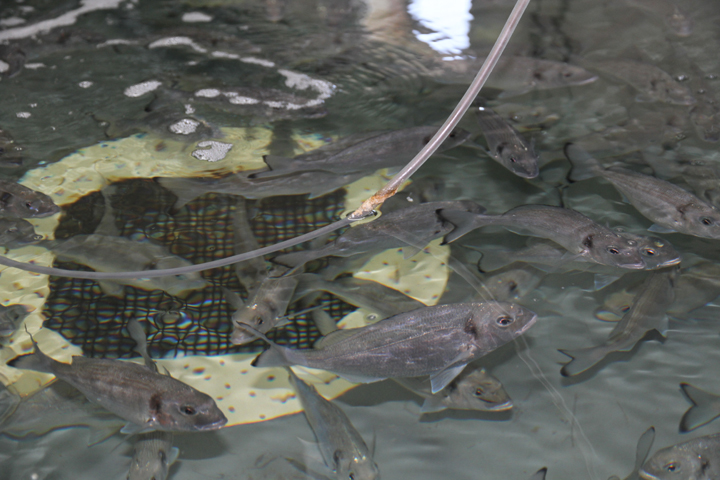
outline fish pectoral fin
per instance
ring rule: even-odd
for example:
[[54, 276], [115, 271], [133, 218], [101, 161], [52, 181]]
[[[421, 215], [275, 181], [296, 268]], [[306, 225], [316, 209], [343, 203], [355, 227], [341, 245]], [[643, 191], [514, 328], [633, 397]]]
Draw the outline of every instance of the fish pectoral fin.
[[102, 442], [119, 431], [120, 431], [119, 425], [108, 425], [110, 426], [96, 427], [91, 427], [89, 431], [88, 443], [87, 445], [88, 447], [96, 445]]
[[430, 376], [432, 394], [435, 394], [443, 389], [459, 375], [466, 366], [469, 361], [469, 352], [463, 352], [458, 357], [450, 366]]
[[132, 435], [136, 434], [143, 433], [144, 427], [136, 424], [134, 423], [128, 422], [128, 423], [124, 425], [120, 431], [120, 433], [128, 435]]
[[442, 402], [442, 397], [438, 395], [431, 395], [433, 396], [426, 397], [421, 408], [421, 415], [423, 414], [437, 412], [444, 410], [447, 408]]
[[646, 229], [651, 232], [664, 234], [665, 233], [676, 233], [676, 230], [656, 224], [653, 224], [650, 228]]
[[318, 443], [305, 440], [298, 437], [303, 449], [303, 464], [308, 470], [321, 471], [327, 471], [328, 468], [332, 468], [332, 466], [326, 464], [322, 456]]
[[168, 466], [173, 464], [177, 459], [179, 456], [179, 449], [176, 447], [172, 447], [169, 454], [168, 459]]
[[597, 291], [602, 289], [614, 282], [621, 277], [617, 275], [612, 275], [596, 274], [594, 278], [594, 290]]

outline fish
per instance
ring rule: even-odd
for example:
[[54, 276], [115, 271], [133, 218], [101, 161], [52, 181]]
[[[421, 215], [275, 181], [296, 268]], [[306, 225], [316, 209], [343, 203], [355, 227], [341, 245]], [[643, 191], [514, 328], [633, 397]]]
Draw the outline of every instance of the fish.
[[421, 413], [430, 413], [450, 409], [499, 412], [513, 409], [513, 403], [500, 381], [489, 373], [483, 368], [474, 368], [469, 366], [440, 392], [432, 394], [426, 379], [410, 378], [394, 378], [397, 383], [424, 398], [424, 402], [421, 408]]
[[327, 281], [318, 275], [305, 273], [297, 276], [300, 286], [295, 296], [300, 297], [307, 293], [320, 290], [331, 293], [345, 302], [371, 312], [372, 320], [380, 320], [405, 312], [426, 306], [424, 304], [394, 289], [385, 286], [375, 281], [359, 279], [351, 276], [345, 277], [332, 281]]
[[627, 59], [616, 59], [597, 62], [592, 65], [609, 75], [627, 83], [637, 91], [636, 101], [645, 102], [659, 102], [687, 106], [695, 104], [696, 100], [688, 88], [679, 83], [666, 72], [653, 64]]
[[[401, 167], [408, 163], [430, 140], [437, 131], [438, 127], [413, 127], [408, 129], [386, 132], [381, 132], [365, 135], [359, 140], [355, 137], [348, 141], [341, 142], [340, 146], [330, 144], [292, 158], [288, 158], [269, 155], [263, 157], [270, 170], [250, 174], [250, 178], [266, 178], [307, 171], [323, 171], [341, 175], [358, 172], [368, 173], [382, 168]], [[455, 128], [440, 146], [438, 152], [454, 148], [469, 139], [470, 133], [460, 128]]]
[[670, 266], [679, 264], [681, 260], [680, 254], [669, 241], [652, 235], [640, 235], [615, 228], [616, 233], [625, 238], [630, 242], [635, 242], [645, 265], [644, 269], [649, 270], [661, 269]]
[[[237, 197], [232, 216], [232, 223], [234, 239], [233, 249], [235, 255], [259, 249], [260, 247], [250, 226], [246, 203], [243, 197]], [[235, 273], [240, 283], [246, 290], [248, 294], [248, 298], [252, 297], [260, 287], [263, 281], [268, 275], [267, 267], [263, 257], [256, 257], [252, 259], [234, 264]]]
[[528, 142], [509, 124], [503, 118], [487, 107], [480, 107], [477, 111], [477, 119], [488, 145], [487, 154], [494, 160], [519, 177], [531, 179], [539, 175], [538, 156], [535, 152], [533, 144]]
[[159, 431], [155, 431], [139, 435], [135, 442], [133, 453], [127, 480], [163, 480], [167, 479], [170, 467], [177, 459], [179, 452], [178, 448], [172, 446], [173, 436], [172, 432]]
[[693, 404], [684, 414], [680, 421], [679, 430], [682, 433], [686, 433], [698, 428], [709, 423], [720, 416], [720, 395], [716, 395], [693, 386], [687, 383], [681, 383], [680, 386], [686, 398]]
[[[655, 438], [655, 428], [651, 426], [641, 436], [638, 441], [636, 449], [636, 458], [633, 470], [624, 480], [638, 480], [638, 473], [647, 458]], [[612, 476], [607, 480], [621, 480], [616, 476]]]
[[16, 304], [5, 306], [0, 305], [0, 339], [10, 337], [16, 332], [22, 322], [30, 312], [29, 308], [24, 305]]
[[232, 322], [234, 326], [230, 339], [233, 344], [240, 345], [255, 341], [255, 337], [242, 327], [248, 325], [261, 332], [266, 333], [277, 325], [279, 320], [284, 314], [293, 297], [293, 293], [298, 282], [294, 276], [281, 276], [279, 277], [267, 277], [262, 283], [253, 296], [244, 306], [239, 301], [239, 297], [229, 297], [226, 289], [226, 298], [233, 298], [231, 305], [238, 307], [232, 316]]
[[720, 434], [716, 434], [697, 438], [658, 450], [645, 462], [639, 472], [640, 478], [647, 480], [662, 480], [679, 479], [708, 480], [720, 478]]
[[349, 228], [332, 242], [318, 249], [295, 252], [274, 257], [271, 261], [290, 267], [298, 267], [310, 261], [329, 256], [346, 257], [371, 252], [377, 252], [393, 248], [403, 248], [404, 257], [409, 258], [416, 254], [431, 241], [447, 234], [455, 227], [437, 216], [436, 210], [448, 208], [474, 212], [485, 210], [473, 201], [449, 201], [447, 202], [432, 202], [411, 206], [382, 215], [379, 219]]
[[17, 218], [6, 218], [0, 217], [0, 245], [9, 248], [16, 248], [25, 245], [36, 244], [45, 237], [36, 233], [32, 224], [23, 219]]
[[583, 349], [565, 350], [558, 350], [573, 359], [562, 367], [561, 374], [566, 377], [579, 374], [591, 368], [612, 352], [618, 352], [630, 351], [650, 330], [656, 330], [663, 336], [666, 328], [663, 323], [666, 319], [666, 311], [672, 303], [674, 296], [674, 278], [676, 274], [677, 267], [670, 267], [664, 270], [651, 272], [645, 281], [630, 310], [624, 314], [620, 321], [611, 332], [607, 340], [600, 345]]
[[34, 349], [33, 353], [16, 357], [7, 363], [12, 367], [50, 373], [81, 391], [87, 398], [127, 421], [124, 431], [128, 433], [146, 432], [155, 430], [170, 431], [205, 431], [219, 429], [227, 423], [227, 419], [211, 397], [171, 377], [154, 372], [142, 365], [124, 361], [73, 356], [71, 364], [60, 363], [45, 355], [31, 336]]
[[678, 37], [688, 37], [693, 33], [694, 21], [673, 2], [669, 0], [625, 0], [629, 5], [637, 7], [655, 16], [660, 17], [671, 32]]
[[570, 143], [565, 145], [565, 154], [573, 165], [572, 178], [576, 180], [599, 176], [607, 180], [644, 216], [656, 223], [650, 230], [661, 233], [678, 232], [705, 238], [720, 239], [720, 211], [691, 193], [667, 181], [618, 167], [604, 168], [597, 161], [579, 147]]
[[54, 215], [60, 212], [60, 207], [56, 205], [50, 197], [44, 193], [33, 190], [18, 183], [7, 180], [0, 180], [0, 216], [18, 218], [42, 218]]
[[520, 335], [536, 322], [537, 316], [529, 310], [514, 304], [500, 302], [464, 303], [426, 307], [397, 315], [365, 327], [338, 330], [320, 339], [314, 349], [294, 350], [279, 346], [264, 338], [271, 346], [252, 361], [252, 366], [267, 367], [299, 365], [327, 370], [356, 383], [368, 383], [390, 378], [429, 375], [433, 393], [437, 393], [448, 385], [464, 368], [468, 363], [489, 353]]
[[491, 299], [497, 301], [510, 301], [521, 298], [538, 286], [546, 275], [546, 273], [530, 265], [524, 265], [518, 262], [513, 262], [505, 267], [496, 271], [491, 275], [487, 275], [483, 278], [484, 292], [488, 294]]
[[[0, 414], [0, 433], [13, 438], [37, 437], [58, 429], [77, 427], [86, 427], [90, 431], [88, 444], [92, 445], [100, 442], [120, 431], [127, 422], [121, 418], [109, 412], [99, 404], [90, 402], [83, 393], [68, 383], [61, 380], [56, 380], [50, 384], [21, 399], [18, 395], [9, 401], [14, 402], [14, 407], [6, 411], [7, 415]], [[0, 389], [0, 398], [2, 398], [2, 389]]]
[[451, 243], [474, 229], [490, 225], [502, 226], [516, 233], [531, 235], [549, 239], [567, 249], [573, 258], [583, 257], [595, 263], [628, 269], [644, 269], [645, 265], [636, 244], [574, 210], [560, 207], [541, 205], [524, 205], [510, 210], [502, 215], [489, 215], [445, 209], [439, 211], [440, 216], [456, 226], [454, 230], [445, 236], [446, 243]]
[[369, 480], [379, 478], [379, 469], [373, 459], [372, 453], [345, 413], [336, 405], [322, 397], [313, 386], [309, 385], [297, 377], [290, 368], [287, 368], [290, 381], [302, 406], [306, 418], [316, 437], [318, 446], [325, 464], [336, 473], [336, 478], [340, 479]]
[[361, 178], [367, 174], [360, 172], [356, 172], [343, 175], [320, 171], [308, 171], [265, 179], [253, 179], [248, 177], [249, 172], [257, 173], [254, 171], [234, 173], [216, 178], [158, 177], [157, 182], [178, 197], [171, 210], [177, 212], [189, 202], [207, 193], [218, 193], [242, 196], [247, 199], [260, 199], [284, 195], [310, 195], [310, 198], [315, 198], [332, 192]]
[[[121, 237], [96, 234], [87, 234], [45, 243], [60, 261], [70, 261], [90, 267], [99, 272], [113, 272], [162, 269], [191, 266], [191, 262], [172, 254], [163, 246], [147, 241], [136, 241]], [[106, 294], [120, 297], [124, 295], [123, 284], [146, 290], [162, 290], [172, 295], [178, 296], [190, 291], [205, 288], [209, 283], [198, 273], [150, 278], [124, 279], [98, 282]]]

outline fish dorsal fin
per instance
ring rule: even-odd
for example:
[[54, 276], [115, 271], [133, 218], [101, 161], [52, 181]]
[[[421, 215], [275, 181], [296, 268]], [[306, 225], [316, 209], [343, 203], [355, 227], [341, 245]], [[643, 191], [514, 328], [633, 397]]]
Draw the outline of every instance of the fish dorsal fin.
[[168, 460], [168, 466], [172, 465], [177, 459], [179, 455], [179, 449], [176, 447], [172, 447], [169, 453]]
[[649, 453], [655, 438], [655, 430], [653, 426], [650, 426], [641, 436], [638, 442], [636, 452], [636, 458], [634, 472], [638, 471], [644, 463]]
[[236, 311], [241, 309], [245, 307], [245, 305], [241, 297], [236, 293], [224, 287], [222, 287], [223, 294], [225, 299], [230, 306]]
[[349, 328], [351, 329], [340, 329], [336, 330], [321, 338], [314, 344], [314, 349], [319, 349], [326, 348], [337, 343], [338, 343], [355, 334], [355, 329]]

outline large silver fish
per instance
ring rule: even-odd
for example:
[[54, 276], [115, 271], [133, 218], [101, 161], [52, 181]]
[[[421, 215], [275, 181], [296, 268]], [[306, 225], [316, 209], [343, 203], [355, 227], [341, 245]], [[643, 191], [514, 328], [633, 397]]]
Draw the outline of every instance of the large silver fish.
[[165, 480], [168, 475], [170, 466], [174, 463], [178, 456], [179, 451], [177, 447], [172, 447], [173, 436], [172, 432], [158, 431], [140, 434], [134, 444], [133, 455], [127, 480]]
[[307, 420], [314, 433], [325, 464], [336, 473], [337, 479], [372, 480], [379, 478], [379, 470], [372, 457], [372, 453], [343, 411], [334, 404], [321, 396], [313, 386], [307, 384], [300, 379], [288, 368], [290, 382], [295, 390], [302, 406]]
[[662, 228], [652, 227], [651, 231], [669, 232], [673, 231], [706, 238], [720, 239], [720, 211], [713, 206], [703, 201], [696, 196], [669, 182], [653, 177], [618, 167], [604, 168], [584, 150], [572, 144], [566, 144], [565, 149], [566, 156], [574, 165], [572, 177], [577, 180], [597, 176], [601, 176], [613, 184], [639, 212]]
[[448, 385], [464, 368], [471, 361], [489, 353], [520, 335], [535, 323], [537, 316], [532, 312], [517, 305], [499, 302], [442, 305], [427, 307], [394, 316], [366, 327], [338, 330], [324, 337], [316, 344], [315, 349], [293, 350], [270, 343], [271, 347], [253, 360], [253, 365], [259, 367], [300, 365], [331, 371], [351, 381], [367, 383], [389, 378], [430, 375], [432, 393], [437, 393]]
[[610, 353], [620, 351], [630, 351], [638, 341], [644, 337], [648, 331], [656, 330], [663, 334], [665, 329], [663, 322], [666, 318], [666, 312], [673, 300], [674, 294], [673, 283], [676, 267], [672, 267], [666, 270], [653, 272], [646, 279], [641, 291], [636, 298], [632, 306], [611, 332], [607, 340], [601, 345], [582, 349], [566, 350], [558, 350], [573, 359], [561, 368], [561, 374], [566, 377], [576, 375], [585, 371], [598, 363]]
[[659, 450], [648, 459], [640, 470], [639, 475], [642, 479], [649, 480], [711, 480], [720, 478], [720, 434], [700, 437]]
[[[364, 135], [361, 139], [354, 136], [349, 139], [325, 146], [290, 159], [282, 157], [268, 155], [263, 158], [271, 171], [251, 173], [250, 178], [267, 178], [307, 171], [320, 171], [344, 174], [359, 172], [369, 173], [381, 168], [400, 167], [408, 163], [430, 140], [437, 131], [438, 127], [414, 127], [408, 129]], [[444, 151], [461, 144], [469, 138], [470, 133], [457, 127], [450, 134], [437, 151]]]
[[538, 157], [534, 150], [534, 146], [528, 142], [509, 124], [500, 116], [487, 107], [480, 107], [477, 112], [477, 119], [488, 145], [488, 153], [491, 158], [518, 176], [525, 178], [535, 178], [539, 175]]
[[[172, 254], [163, 246], [146, 241], [140, 242], [121, 237], [93, 234], [88, 235], [77, 235], [66, 240], [56, 241], [48, 243], [57, 259], [64, 261], [70, 261], [90, 267], [99, 272], [119, 272], [123, 271], [161, 269], [190, 266], [191, 262]], [[181, 295], [189, 291], [203, 288], [209, 285], [198, 272], [181, 275], [134, 279], [125, 279], [99, 282], [105, 293], [116, 296], [123, 296], [123, 284], [146, 290], [162, 290], [172, 295]]]
[[53, 215], [60, 212], [60, 209], [49, 196], [40, 192], [36, 191], [17, 183], [5, 180], [0, 180], [0, 216], [23, 218], [41, 218]]
[[540, 205], [526, 205], [512, 209], [501, 215], [489, 215], [449, 210], [440, 210], [439, 215], [458, 227], [445, 237], [448, 243], [456, 240], [474, 229], [492, 225], [502, 226], [517, 233], [547, 238], [560, 245], [574, 255], [601, 264], [630, 269], [644, 269], [645, 265], [635, 243], [619, 235], [575, 210], [559, 207]]
[[34, 353], [17, 357], [7, 364], [16, 368], [33, 370], [53, 374], [81, 391], [88, 399], [101, 405], [111, 412], [130, 422], [124, 430], [128, 432], [160, 430], [167, 431], [197, 431], [214, 430], [223, 427], [227, 420], [211, 397], [169, 376], [159, 374], [142, 365], [124, 361], [74, 356], [71, 364], [58, 362], [45, 355], [32, 339], [35, 349]]
[[12, 336], [19, 327], [21, 323], [29, 313], [28, 309], [25, 305], [15, 304], [16, 305], [0, 306], [0, 339]]
[[334, 241], [316, 250], [303, 251], [280, 255], [274, 258], [274, 262], [292, 267], [296, 267], [316, 259], [328, 256], [337, 256], [344, 257], [402, 247], [406, 258], [409, 258], [426, 246], [429, 242], [448, 233], [453, 229], [453, 225], [440, 219], [435, 211], [443, 208], [477, 212], [485, 209], [470, 201], [450, 201], [446, 202], [433, 202], [412, 206], [385, 214], [376, 220], [349, 228]]
[[449, 409], [499, 412], [510, 410], [513, 406], [512, 401], [499, 380], [490, 374], [483, 368], [477, 368], [467, 367], [460, 375], [441, 391], [433, 394], [427, 381], [415, 378], [399, 378], [393, 379], [399, 384], [424, 398], [424, 402], [421, 408], [421, 413], [429, 413]]

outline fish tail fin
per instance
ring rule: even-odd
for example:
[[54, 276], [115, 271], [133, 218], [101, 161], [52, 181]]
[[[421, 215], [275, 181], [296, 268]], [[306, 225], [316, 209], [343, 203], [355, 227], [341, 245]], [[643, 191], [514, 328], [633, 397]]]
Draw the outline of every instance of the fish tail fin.
[[452, 223], [456, 228], [446, 235], [443, 243], [446, 244], [451, 243], [473, 230], [484, 225], [483, 219], [486, 218], [484, 215], [460, 210], [451, 210], [443, 209], [438, 211], [438, 215], [445, 220]]
[[266, 367], [283, 366], [287, 367], [298, 363], [289, 358], [291, 355], [291, 350], [285, 347], [280, 346], [271, 340], [264, 334], [246, 324], [241, 324], [241, 327], [253, 335], [265, 341], [270, 347], [255, 358], [251, 363], [252, 366], [257, 367]]
[[54, 363], [59, 363], [54, 360], [43, 353], [39, 348], [32, 336], [30, 334], [30, 338], [34, 349], [33, 353], [19, 356], [7, 362], [9, 366], [20, 369], [31, 370], [45, 373], [54, 374]]
[[712, 405], [717, 402], [717, 396], [711, 394], [705, 391], [686, 383], [681, 383], [680, 386], [684, 394], [693, 405], [684, 414], [680, 422], [679, 430], [683, 433], [688, 432], [708, 423], [716, 418], [720, 415], [720, 411]]
[[572, 169], [569, 175], [569, 179], [572, 181], [578, 181], [587, 179], [598, 176], [602, 168], [599, 162], [580, 146], [572, 143], [567, 143], [564, 148], [564, 152], [567, 158], [572, 163]]
[[596, 347], [589, 347], [589, 348], [570, 350], [563, 350], [559, 349], [560, 352], [572, 358], [570, 362], [564, 365], [561, 370], [561, 375], [565, 377], [573, 376], [581, 373], [589, 369], [599, 362], [605, 357], [607, 353], [605, 349]]
[[437, 412], [444, 410], [447, 408], [442, 402], [442, 397], [439, 395], [435, 395], [426, 397], [420, 410], [422, 414]]

